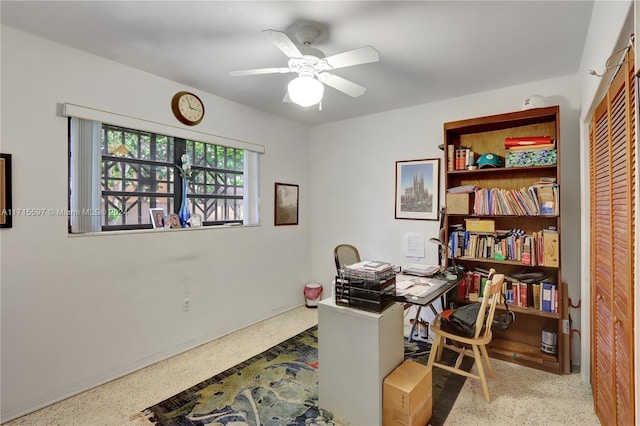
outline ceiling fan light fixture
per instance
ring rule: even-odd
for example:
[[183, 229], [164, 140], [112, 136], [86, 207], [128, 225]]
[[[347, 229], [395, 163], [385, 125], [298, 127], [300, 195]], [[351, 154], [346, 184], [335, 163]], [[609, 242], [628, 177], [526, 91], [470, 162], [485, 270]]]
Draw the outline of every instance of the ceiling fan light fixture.
[[314, 105], [320, 102], [322, 99], [324, 91], [324, 85], [320, 81], [309, 75], [300, 75], [288, 84], [288, 94], [291, 101], [301, 106], [306, 107]]

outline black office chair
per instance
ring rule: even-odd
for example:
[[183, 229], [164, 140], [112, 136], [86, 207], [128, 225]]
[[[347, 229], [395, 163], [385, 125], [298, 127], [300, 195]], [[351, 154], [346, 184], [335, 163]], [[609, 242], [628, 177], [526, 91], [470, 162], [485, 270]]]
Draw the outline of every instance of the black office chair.
[[349, 265], [360, 262], [361, 260], [359, 253], [356, 247], [352, 245], [346, 244], [341, 244], [336, 246], [334, 250], [334, 257], [336, 268], [339, 275], [341, 269], [345, 265]]

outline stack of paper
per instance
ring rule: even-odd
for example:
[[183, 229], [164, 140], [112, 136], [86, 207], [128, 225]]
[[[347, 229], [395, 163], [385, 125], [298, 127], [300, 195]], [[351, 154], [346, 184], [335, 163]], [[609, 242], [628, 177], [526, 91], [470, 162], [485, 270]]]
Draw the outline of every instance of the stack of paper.
[[439, 280], [435, 279], [431, 280], [427, 280], [423, 278], [420, 279], [408, 280], [396, 282], [396, 294], [400, 296], [408, 296], [425, 297], [448, 282], [445, 280]]
[[402, 272], [406, 274], [420, 276], [431, 276], [440, 270], [440, 266], [436, 265], [426, 265], [413, 263], [403, 267]]

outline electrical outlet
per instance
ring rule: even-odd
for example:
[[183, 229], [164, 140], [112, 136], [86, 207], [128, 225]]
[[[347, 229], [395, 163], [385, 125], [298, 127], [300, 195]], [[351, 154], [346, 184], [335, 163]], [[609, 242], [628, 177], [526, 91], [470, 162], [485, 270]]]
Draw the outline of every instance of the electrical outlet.
[[570, 325], [569, 320], [564, 320], [562, 321], [563, 329], [563, 333], [565, 334], [569, 334], [570, 332]]
[[186, 312], [190, 311], [190, 300], [189, 298], [185, 298], [183, 301], [183, 311]]

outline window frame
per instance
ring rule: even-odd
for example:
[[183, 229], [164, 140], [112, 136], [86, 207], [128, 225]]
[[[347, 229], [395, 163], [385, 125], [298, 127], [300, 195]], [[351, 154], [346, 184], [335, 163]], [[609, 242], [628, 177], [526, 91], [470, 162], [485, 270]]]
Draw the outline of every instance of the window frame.
[[[197, 183], [191, 182], [187, 184], [193, 189], [193, 185], [207, 187], [207, 173], [215, 179], [220, 175], [224, 183], [229, 176], [240, 176], [240, 184], [232, 185], [220, 184], [225, 188], [233, 188], [233, 194], [210, 194], [191, 191], [187, 194], [191, 210], [203, 217], [202, 226], [207, 227], [231, 224], [248, 224], [252, 221], [247, 216], [247, 209], [257, 212], [257, 206], [249, 207], [252, 203], [245, 183], [247, 178], [247, 155], [253, 152], [244, 148], [162, 134], [146, 130], [135, 129], [122, 125], [98, 122], [92, 124], [100, 127], [100, 137], [98, 154], [99, 182], [98, 206], [100, 210], [99, 229], [90, 231], [72, 229], [72, 198], [74, 166], [72, 164], [72, 121], [70, 116], [69, 123], [69, 195], [68, 199], [69, 213], [69, 234], [81, 234], [89, 232], [105, 232], [143, 230], [154, 229], [147, 212], [138, 212], [138, 221], [142, 223], [132, 224], [121, 223], [113, 225], [102, 223], [108, 221], [108, 205], [106, 197], [128, 194], [147, 198], [150, 210], [158, 205], [151, 201], [166, 199], [167, 215], [178, 211], [182, 198], [182, 177], [177, 166], [181, 166], [180, 159], [189, 145], [193, 153], [197, 144], [205, 145], [205, 163], [209, 145], [213, 151], [213, 162], [217, 163], [217, 156], [222, 149], [225, 156], [231, 150], [234, 164], [240, 168], [211, 167], [200, 165], [192, 165], [192, 170], [204, 174], [201, 182]], [[118, 191], [105, 188], [103, 184], [108, 177], [104, 169], [108, 162], [118, 162], [136, 164], [153, 168], [159, 166], [167, 168], [167, 192], [127, 191]], [[103, 152], [103, 141], [105, 129], [148, 135], [155, 142], [161, 136], [169, 139], [169, 149], [173, 146], [173, 154], [166, 161], [155, 159], [144, 159], [119, 156]], [[210, 211], [216, 215], [216, 202], [211, 206], [197, 202], [204, 200], [234, 200], [232, 209], [242, 215], [242, 218], [214, 220], [206, 220], [203, 213]], [[251, 198], [258, 199], [258, 195], [254, 193]], [[151, 183], [156, 187], [157, 179]], [[122, 177], [124, 185], [127, 178]], [[137, 169], [138, 175], [142, 169]], [[251, 178], [257, 181], [257, 176]], [[149, 223], [144, 222], [148, 217]], [[237, 159], [240, 153], [241, 159]], [[258, 167], [254, 167], [257, 173]]]

